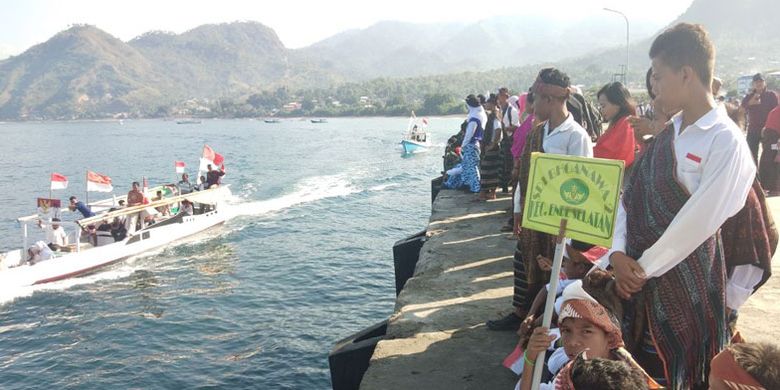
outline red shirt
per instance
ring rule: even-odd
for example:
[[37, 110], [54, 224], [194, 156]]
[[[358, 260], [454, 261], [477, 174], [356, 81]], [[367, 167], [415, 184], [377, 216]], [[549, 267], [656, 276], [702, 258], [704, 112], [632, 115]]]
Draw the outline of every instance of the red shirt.
[[634, 130], [628, 121], [627, 116], [620, 119], [608, 128], [606, 132], [599, 138], [593, 149], [594, 157], [599, 158], [622, 160], [625, 162], [625, 167], [629, 167], [634, 161], [637, 145], [634, 135]]
[[768, 115], [764, 128], [774, 130], [775, 132], [780, 133], [780, 106], [776, 106]]

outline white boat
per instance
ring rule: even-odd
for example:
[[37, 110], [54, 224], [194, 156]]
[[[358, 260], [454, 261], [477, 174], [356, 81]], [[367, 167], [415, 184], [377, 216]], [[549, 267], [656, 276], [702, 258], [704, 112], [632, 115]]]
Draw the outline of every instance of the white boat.
[[407, 131], [403, 136], [401, 143], [404, 153], [407, 154], [426, 152], [431, 146], [430, 134], [427, 131], [427, 119], [418, 120], [413, 111], [412, 114]]
[[[36, 224], [39, 217], [35, 215], [18, 219], [22, 228], [22, 248], [0, 255], [0, 288], [5, 290], [46, 283], [78, 276], [94, 272], [100, 268], [169, 244], [225, 222], [229, 216], [224, 209], [224, 203], [231, 195], [228, 185], [227, 186], [180, 195], [139, 206], [128, 207], [112, 211], [105, 211], [93, 217], [81, 219], [74, 222], [59, 222], [64, 227], [74, 228], [76, 243], [69, 246], [67, 252], [55, 252], [51, 259], [41, 261], [32, 265], [27, 262], [28, 234], [28, 224]], [[154, 212], [154, 208], [176, 205], [185, 199], [195, 204], [191, 215], [181, 212], [175, 215], [162, 217], [153, 224], [126, 236], [123, 240], [97, 246], [80, 239], [82, 228], [105, 220], [110, 222], [116, 217], [128, 216], [146, 211]]]

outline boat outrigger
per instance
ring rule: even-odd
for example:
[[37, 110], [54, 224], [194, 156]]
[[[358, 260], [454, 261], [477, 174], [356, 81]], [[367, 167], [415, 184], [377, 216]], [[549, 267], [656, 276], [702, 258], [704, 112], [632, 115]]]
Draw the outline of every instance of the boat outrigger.
[[[22, 248], [0, 255], [0, 285], [4, 290], [46, 283], [91, 273], [100, 268], [147, 251], [164, 246], [172, 242], [195, 234], [226, 221], [229, 215], [224, 209], [224, 203], [231, 195], [228, 185], [171, 197], [141, 205], [122, 208], [110, 207], [125, 197], [119, 197], [92, 203], [93, 210], [103, 208], [96, 216], [69, 222], [57, 222], [60, 226], [72, 228], [75, 243], [62, 247], [57, 251], [50, 251], [50, 258], [35, 263], [30, 261], [28, 225], [39, 223], [41, 217], [37, 214], [17, 219], [22, 229]], [[129, 233], [123, 238], [117, 241], [109, 235], [100, 235], [100, 226], [115, 221], [121, 227], [123, 218], [133, 220], [154, 215], [154, 222], [147, 226], [141, 223], [141, 229]]]
[[423, 118], [420, 122], [418, 119], [413, 112], [412, 112], [407, 131], [404, 135], [401, 145], [405, 154], [419, 153], [427, 151], [431, 145], [430, 136], [426, 129], [427, 125], [427, 119]]

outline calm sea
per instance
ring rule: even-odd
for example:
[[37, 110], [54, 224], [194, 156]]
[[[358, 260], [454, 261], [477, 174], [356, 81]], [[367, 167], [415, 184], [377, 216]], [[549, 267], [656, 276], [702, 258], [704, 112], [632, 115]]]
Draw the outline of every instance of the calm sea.
[[[389, 316], [395, 303], [391, 244], [426, 227], [430, 209], [430, 179], [439, 173], [444, 142], [457, 129], [462, 118], [430, 118], [435, 147], [428, 153], [402, 158], [399, 143], [407, 118], [342, 119], [319, 125], [295, 119], [272, 124], [249, 120], [208, 120], [194, 126], [167, 121], [0, 123], [0, 158], [6, 174], [0, 175], [0, 251], [20, 247], [20, 229], [14, 218], [35, 212], [35, 198], [48, 196], [49, 174], [56, 171], [69, 177], [69, 189], [53, 193], [64, 201], [72, 194], [84, 199], [86, 169], [111, 176], [117, 194], [126, 193], [131, 181], [147, 177], [151, 185], [175, 180], [174, 160], [184, 161], [192, 174], [204, 143], [225, 156], [227, 173], [223, 181], [231, 186], [236, 217], [208, 232], [88, 276], [20, 291], [8, 291], [0, 286], [0, 389], [226, 388], [325, 389], [330, 387], [327, 354], [336, 341]], [[94, 200], [107, 194], [90, 193]]]

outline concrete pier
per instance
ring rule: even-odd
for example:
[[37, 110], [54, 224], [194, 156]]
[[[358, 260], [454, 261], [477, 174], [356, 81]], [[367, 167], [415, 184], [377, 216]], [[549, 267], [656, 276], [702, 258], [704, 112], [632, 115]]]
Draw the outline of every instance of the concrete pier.
[[[509, 198], [477, 203], [471, 202], [473, 195], [444, 189], [435, 201], [427, 233], [429, 238], [422, 248], [414, 276], [407, 283], [397, 300], [394, 313], [390, 318], [386, 338], [378, 343], [361, 384], [361, 389], [448, 389], [512, 389], [517, 377], [500, 363], [514, 348], [518, 337], [512, 332], [495, 332], [487, 329], [483, 322], [511, 311], [512, 279], [512, 256], [516, 242], [510, 239], [510, 234], [499, 231], [509, 216], [505, 211], [511, 204]], [[780, 329], [774, 325], [780, 318], [780, 306], [774, 305], [780, 298], [780, 275], [774, 277], [740, 310], [739, 327], [748, 341], [764, 341], [776, 343], [780, 336]], [[770, 206], [775, 216], [780, 215], [780, 199], [769, 199]], [[774, 265], [775, 275], [780, 272], [776, 255]]]

